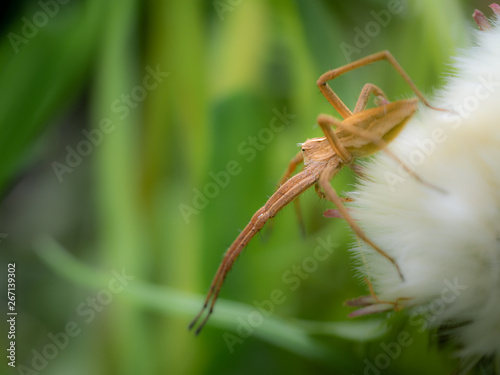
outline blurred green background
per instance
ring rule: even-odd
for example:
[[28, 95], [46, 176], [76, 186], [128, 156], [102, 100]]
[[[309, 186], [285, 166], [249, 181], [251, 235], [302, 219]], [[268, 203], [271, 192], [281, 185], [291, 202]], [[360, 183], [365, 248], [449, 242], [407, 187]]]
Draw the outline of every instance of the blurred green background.
[[[348, 247], [353, 238], [343, 221], [323, 218], [322, 211], [332, 207], [309, 190], [301, 201], [306, 233], [302, 236], [293, 207], [288, 207], [277, 216], [272, 229], [266, 228], [249, 245], [228, 276], [212, 319], [197, 338], [186, 327], [198, 311], [224, 252], [257, 209], [273, 193], [288, 161], [298, 152], [297, 143], [322, 134], [314, 119], [321, 112], [337, 115], [318, 90], [314, 82], [325, 71], [380, 50], [389, 49], [423, 92], [429, 95], [441, 83], [454, 50], [469, 43], [473, 8], [488, 12], [487, 1], [377, 1], [275, 0], [159, 1], [42, 0], [6, 2], [1, 16], [0, 67], [0, 241], [2, 305], [7, 312], [7, 263], [16, 263], [16, 369], [10, 369], [4, 356], [0, 373], [25, 374], [234, 374], [277, 373], [394, 374], [449, 373], [456, 365], [448, 356], [438, 352], [437, 344], [409, 324], [403, 313], [378, 315], [349, 321], [343, 301], [368, 293], [349, 259]], [[413, 95], [387, 63], [382, 62], [342, 76], [331, 85], [351, 109], [364, 82], [379, 84], [391, 100]], [[319, 241], [331, 238], [337, 247], [322, 261], [313, 256]], [[264, 320], [253, 302], [264, 303], [276, 290], [282, 295]], [[398, 341], [400, 331], [409, 332], [411, 344], [392, 354], [383, 348]], [[351, 189], [352, 173], [344, 171], [332, 182], [339, 192]], [[4, 320], [0, 343], [4, 354], [8, 348], [7, 324]], [[292, 279], [291, 275], [299, 266], [310, 270]], [[284, 111], [290, 115], [284, 123], [276, 114]]]

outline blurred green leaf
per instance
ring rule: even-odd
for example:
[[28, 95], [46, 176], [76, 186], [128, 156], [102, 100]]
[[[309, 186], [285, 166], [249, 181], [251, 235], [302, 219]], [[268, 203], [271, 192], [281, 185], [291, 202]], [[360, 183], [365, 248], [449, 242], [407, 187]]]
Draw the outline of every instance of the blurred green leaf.
[[[23, 32], [25, 23], [22, 19], [12, 24], [8, 35], [0, 43], [0, 99], [2, 103], [0, 107], [0, 192], [4, 189], [7, 182], [11, 180], [21, 168], [33, 161], [33, 146], [46, 128], [51, 125], [51, 119], [56, 115], [78, 95], [86, 83], [86, 76], [95, 53], [103, 19], [103, 3], [96, 0], [90, 0], [82, 3], [61, 5], [56, 17], [45, 25], [35, 29], [33, 38], [26, 38]], [[34, 14], [38, 9], [27, 8]], [[23, 42], [17, 42], [21, 37]]]

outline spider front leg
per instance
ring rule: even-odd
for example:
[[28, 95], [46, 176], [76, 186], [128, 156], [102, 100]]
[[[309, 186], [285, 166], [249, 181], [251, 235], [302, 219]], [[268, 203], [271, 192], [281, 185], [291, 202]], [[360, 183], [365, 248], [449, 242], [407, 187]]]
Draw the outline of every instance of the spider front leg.
[[[332, 128], [332, 126], [346, 131], [357, 136], [362, 139], [377, 146], [379, 150], [383, 151], [401, 166], [405, 171], [407, 173], [420, 183], [444, 194], [448, 193], [445, 190], [426, 181], [422, 178], [387, 147], [387, 143], [382, 138], [375, 136], [367, 130], [351, 125], [346, 125], [341, 121], [332, 116], [322, 114], [318, 116], [318, 124], [320, 125], [333, 148], [345, 164], [350, 164], [352, 161], [352, 157], [345, 159], [341, 154], [337, 152], [337, 145], [340, 145], [343, 150], [339, 150], [350, 155], [348, 151], [336, 135]], [[329, 140], [331, 136], [332, 141]]]
[[430, 105], [430, 104], [398, 62], [389, 51], [385, 50], [365, 57], [345, 65], [336, 69], [331, 70], [325, 73], [318, 79], [317, 84], [321, 92], [343, 118], [349, 117], [352, 113], [328, 84], [327, 82], [347, 72], [384, 59], [390, 63], [410, 87], [415, 94], [427, 107], [438, 110], [441, 110]]
[[331, 116], [320, 114], [318, 117], [317, 121], [326, 137], [329, 143], [335, 152], [337, 154], [344, 164], [349, 165], [353, 162], [353, 157], [349, 151], [345, 147], [339, 139], [335, 134], [332, 128], [332, 125], [336, 125], [342, 122]]
[[389, 103], [388, 99], [382, 90], [377, 86], [370, 83], [366, 83], [362, 89], [359, 96], [353, 113], [357, 113], [363, 111], [366, 107], [371, 93], [378, 99], [382, 98], [380, 105], [381, 104], [385, 104]]

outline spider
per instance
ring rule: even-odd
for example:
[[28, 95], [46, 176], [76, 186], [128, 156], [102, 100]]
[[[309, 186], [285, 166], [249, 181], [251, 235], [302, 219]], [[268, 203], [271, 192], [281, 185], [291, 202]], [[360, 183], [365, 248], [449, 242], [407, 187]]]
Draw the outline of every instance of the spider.
[[[354, 159], [368, 156], [382, 149], [401, 164], [408, 173], [421, 182], [434, 188], [439, 189], [427, 183], [395, 157], [385, 146], [394, 139], [417, 110], [418, 100], [422, 101], [425, 105], [436, 110], [440, 109], [432, 107], [389, 51], [382, 51], [365, 57], [325, 73], [318, 79], [317, 84], [321, 92], [343, 118], [343, 121], [324, 113], [318, 116], [317, 121], [325, 136], [306, 140], [301, 146], [301, 151], [291, 160], [278, 189], [252, 217], [250, 221], [226, 252], [213, 280], [203, 306], [188, 328], [192, 329], [208, 307], [208, 312], [196, 329], [195, 334], [199, 334], [212, 313], [222, 285], [236, 259], [249, 242], [265, 224], [270, 219], [276, 216], [279, 211], [296, 199], [305, 191], [313, 186], [320, 197], [328, 200], [335, 204], [340, 214], [347, 222], [356, 234], [360, 238], [393, 264], [402, 279], [403, 275], [395, 260], [369, 239], [351, 216], [343, 204], [343, 198], [339, 197], [329, 182], [344, 166], [352, 166]], [[411, 88], [417, 97], [389, 102], [381, 89], [370, 83], [364, 85], [352, 113], [327, 83], [342, 74], [380, 60], [387, 60], [396, 70]], [[365, 109], [371, 94], [375, 96], [377, 107]], [[302, 171], [292, 176], [297, 166], [303, 162], [304, 167]]]

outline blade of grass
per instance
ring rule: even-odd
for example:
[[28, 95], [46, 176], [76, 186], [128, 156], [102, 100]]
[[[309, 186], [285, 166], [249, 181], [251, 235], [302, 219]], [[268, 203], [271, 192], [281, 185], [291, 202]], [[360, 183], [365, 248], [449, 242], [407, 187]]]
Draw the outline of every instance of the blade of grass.
[[[145, 273], [150, 259], [145, 256], [142, 214], [140, 203], [138, 132], [140, 125], [140, 101], [136, 99], [139, 91], [148, 72], [146, 67], [141, 67], [136, 39], [140, 8], [137, 0], [107, 2], [105, 29], [103, 33], [96, 69], [95, 85], [92, 94], [92, 120], [94, 128], [100, 127], [101, 122], [111, 121], [113, 131], [106, 135], [94, 152], [94, 179], [101, 255], [103, 264], [119, 269], [125, 267], [130, 274], [140, 278]], [[95, 343], [111, 349], [112, 354], [107, 364], [115, 372], [123, 375], [154, 372], [153, 342], [147, 319], [140, 307], [124, 308], [118, 302], [110, 307], [110, 313], [113, 318], [107, 325], [107, 341]]]
[[[310, 337], [307, 330], [303, 329], [306, 323], [295, 324], [275, 316], [271, 316], [264, 319], [261, 325], [255, 327], [254, 333], [257, 338], [300, 356], [327, 364], [333, 368], [341, 368], [358, 373], [361, 368], [354, 361], [353, 356], [339, 348], [333, 351]], [[140, 281], [134, 280], [120, 292], [120, 296], [139, 306], [179, 318], [191, 318], [198, 310], [203, 300], [203, 296], [193, 296], [169, 287], [160, 287]], [[44, 263], [64, 278], [83, 286], [90, 286], [96, 288], [106, 288], [107, 282], [111, 276], [101, 271], [97, 271], [84, 265], [72, 256], [50, 237], [43, 237], [35, 243], [36, 253]], [[238, 326], [236, 322], [238, 318], [244, 318], [255, 312], [256, 308], [252, 306], [225, 300], [219, 300], [216, 313], [212, 317], [208, 324], [233, 333], [237, 332]]]

